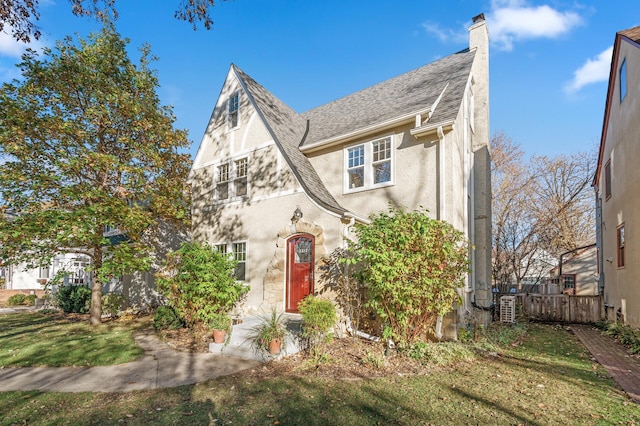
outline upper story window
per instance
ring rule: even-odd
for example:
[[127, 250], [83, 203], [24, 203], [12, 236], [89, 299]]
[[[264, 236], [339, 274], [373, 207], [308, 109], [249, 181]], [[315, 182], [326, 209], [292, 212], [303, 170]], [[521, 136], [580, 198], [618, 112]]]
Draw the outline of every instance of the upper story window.
[[223, 200], [229, 198], [229, 163], [225, 163], [217, 166], [217, 172], [216, 195], [218, 200]]
[[230, 96], [227, 101], [227, 128], [232, 129], [238, 126], [239, 106], [239, 92], [237, 92]]
[[611, 162], [609, 159], [605, 165], [605, 200], [608, 200], [611, 196], [612, 193], [611, 188]]
[[243, 197], [248, 195], [248, 158], [244, 157], [239, 159], [223, 163], [217, 166], [215, 185], [215, 199], [220, 201], [230, 199], [236, 197]]
[[345, 148], [345, 192], [351, 192], [385, 186], [391, 185], [393, 181], [393, 145], [392, 136], [387, 137]]
[[627, 93], [627, 81], [626, 62], [626, 58], [625, 58], [622, 63], [619, 70], [620, 96], [620, 101], [621, 103], [624, 99]]
[[247, 180], [248, 158], [243, 158], [238, 160], [234, 161], [235, 171], [234, 185], [235, 189], [235, 196], [243, 196], [247, 195]]

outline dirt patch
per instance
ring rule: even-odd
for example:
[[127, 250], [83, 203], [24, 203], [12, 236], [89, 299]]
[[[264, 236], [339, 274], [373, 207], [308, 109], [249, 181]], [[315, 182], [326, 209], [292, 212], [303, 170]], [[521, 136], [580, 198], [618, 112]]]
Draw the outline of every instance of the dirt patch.
[[[253, 377], [266, 378], [286, 375], [295, 376], [312, 376], [339, 379], [357, 379], [395, 375], [408, 375], [425, 374], [429, 369], [417, 361], [399, 354], [395, 351], [387, 351], [384, 344], [349, 337], [341, 339], [334, 339], [314, 355], [304, 352], [299, 353], [264, 363], [261, 367], [245, 372]], [[161, 331], [160, 336], [168, 345], [177, 350], [189, 352], [208, 352], [208, 345], [211, 340], [209, 336], [191, 332], [187, 329]]]
[[183, 352], [203, 352], [201, 353], [209, 352], [209, 343], [213, 340], [209, 334], [194, 332], [186, 328], [180, 328], [182, 329], [168, 330], [162, 330], [158, 332], [162, 340], [166, 342], [170, 347]]

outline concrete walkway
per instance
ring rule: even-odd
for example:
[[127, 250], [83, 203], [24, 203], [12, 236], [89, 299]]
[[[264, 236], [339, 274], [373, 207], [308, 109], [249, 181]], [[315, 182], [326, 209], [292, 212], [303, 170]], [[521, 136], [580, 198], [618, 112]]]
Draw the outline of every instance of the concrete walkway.
[[604, 335], [597, 329], [591, 326], [585, 325], [571, 325], [571, 329], [593, 356], [607, 371], [612, 377], [622, 388], [636, 403], [640, 403], [640, 360], [629, 355], [627, 349], [610, 337]]
[[134, 339], [145, 352], [142, 358], [136, 361], [120, 365], [91, 367], [65, 367], [49, 368], [45, 367], [5, 368], [0, 369], [0, 391], [20, 391], [31, 390], [65, 392], [118, 392], [162, 388], [193, 384], [258, 366], [261, 362], [230, 356], [217, 356], [211, 353], [194, 353], [180, 352], [171, 348], [159, 339], [151, 329], [134, 334]]

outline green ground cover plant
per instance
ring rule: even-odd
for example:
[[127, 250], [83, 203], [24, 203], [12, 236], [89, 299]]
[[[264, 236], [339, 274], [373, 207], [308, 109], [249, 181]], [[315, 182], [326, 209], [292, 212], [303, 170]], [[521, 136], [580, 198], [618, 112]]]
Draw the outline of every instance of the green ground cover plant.
[[132, 361], [140, 357], [144, 351], [135, 344], [132, 334], [140, 324], [114, 321], [91, 327], [85, 318], [65, 317], [59, 314], [20, 313], [17, 314], [0, 315], [0, 367], [67, 366], [91, 366], [119, 364]]
[[[594, 363], [574, 335], [564, 327], [534, 324], [518, 331], [517, 338], [472, 362], [464, 362], [449, 368], [437, 367], [422, 375], [398, 376], [370, 379], [339, 380], [307, 375], [285, 374], [265, 377], [263, 367], [195, 385], [159, 390], [108, 394], [100, 393], [0, 392], [0, 425], [26, 424], [33, 425], [64, 424], [136, 425], [159, 424], [343, 425], [420, 424], [474, 425], [478, 424], [503, 425], [640, 425], [640, 409], [617, 386], [601, 366]], [[267, 370], [278, 363], [264, 364]]]
[[624, 345], [628, 347], [631, 354], [640, 354], [640, 330], [634, 329], [627, 325], [612, 321], [602, 321], [597, 324], [597, 327], [605, 334], [614, 338]]

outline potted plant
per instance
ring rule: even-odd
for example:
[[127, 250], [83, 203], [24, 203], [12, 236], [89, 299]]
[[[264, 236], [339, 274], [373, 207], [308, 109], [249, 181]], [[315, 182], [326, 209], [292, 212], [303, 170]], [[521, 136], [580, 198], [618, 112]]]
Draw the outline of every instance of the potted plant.
[[253, 328], [251, 338], [256, 348], [264, 353], [268, 353], [271, 355], [278, 355], [281, 351], [282, 345], [287, 331], [285, 323], [282, 318], [282, 314], [277, 314], [274, 308], [270, 314], [262, 317], [260, 323]]
[[229, 330], [231, 323], [231, 319], [228, 314], [220, 313], [210, 314], [208, 321], [208, 324], [212, 331], [214, 343], [224, 343], [226, 335]]

